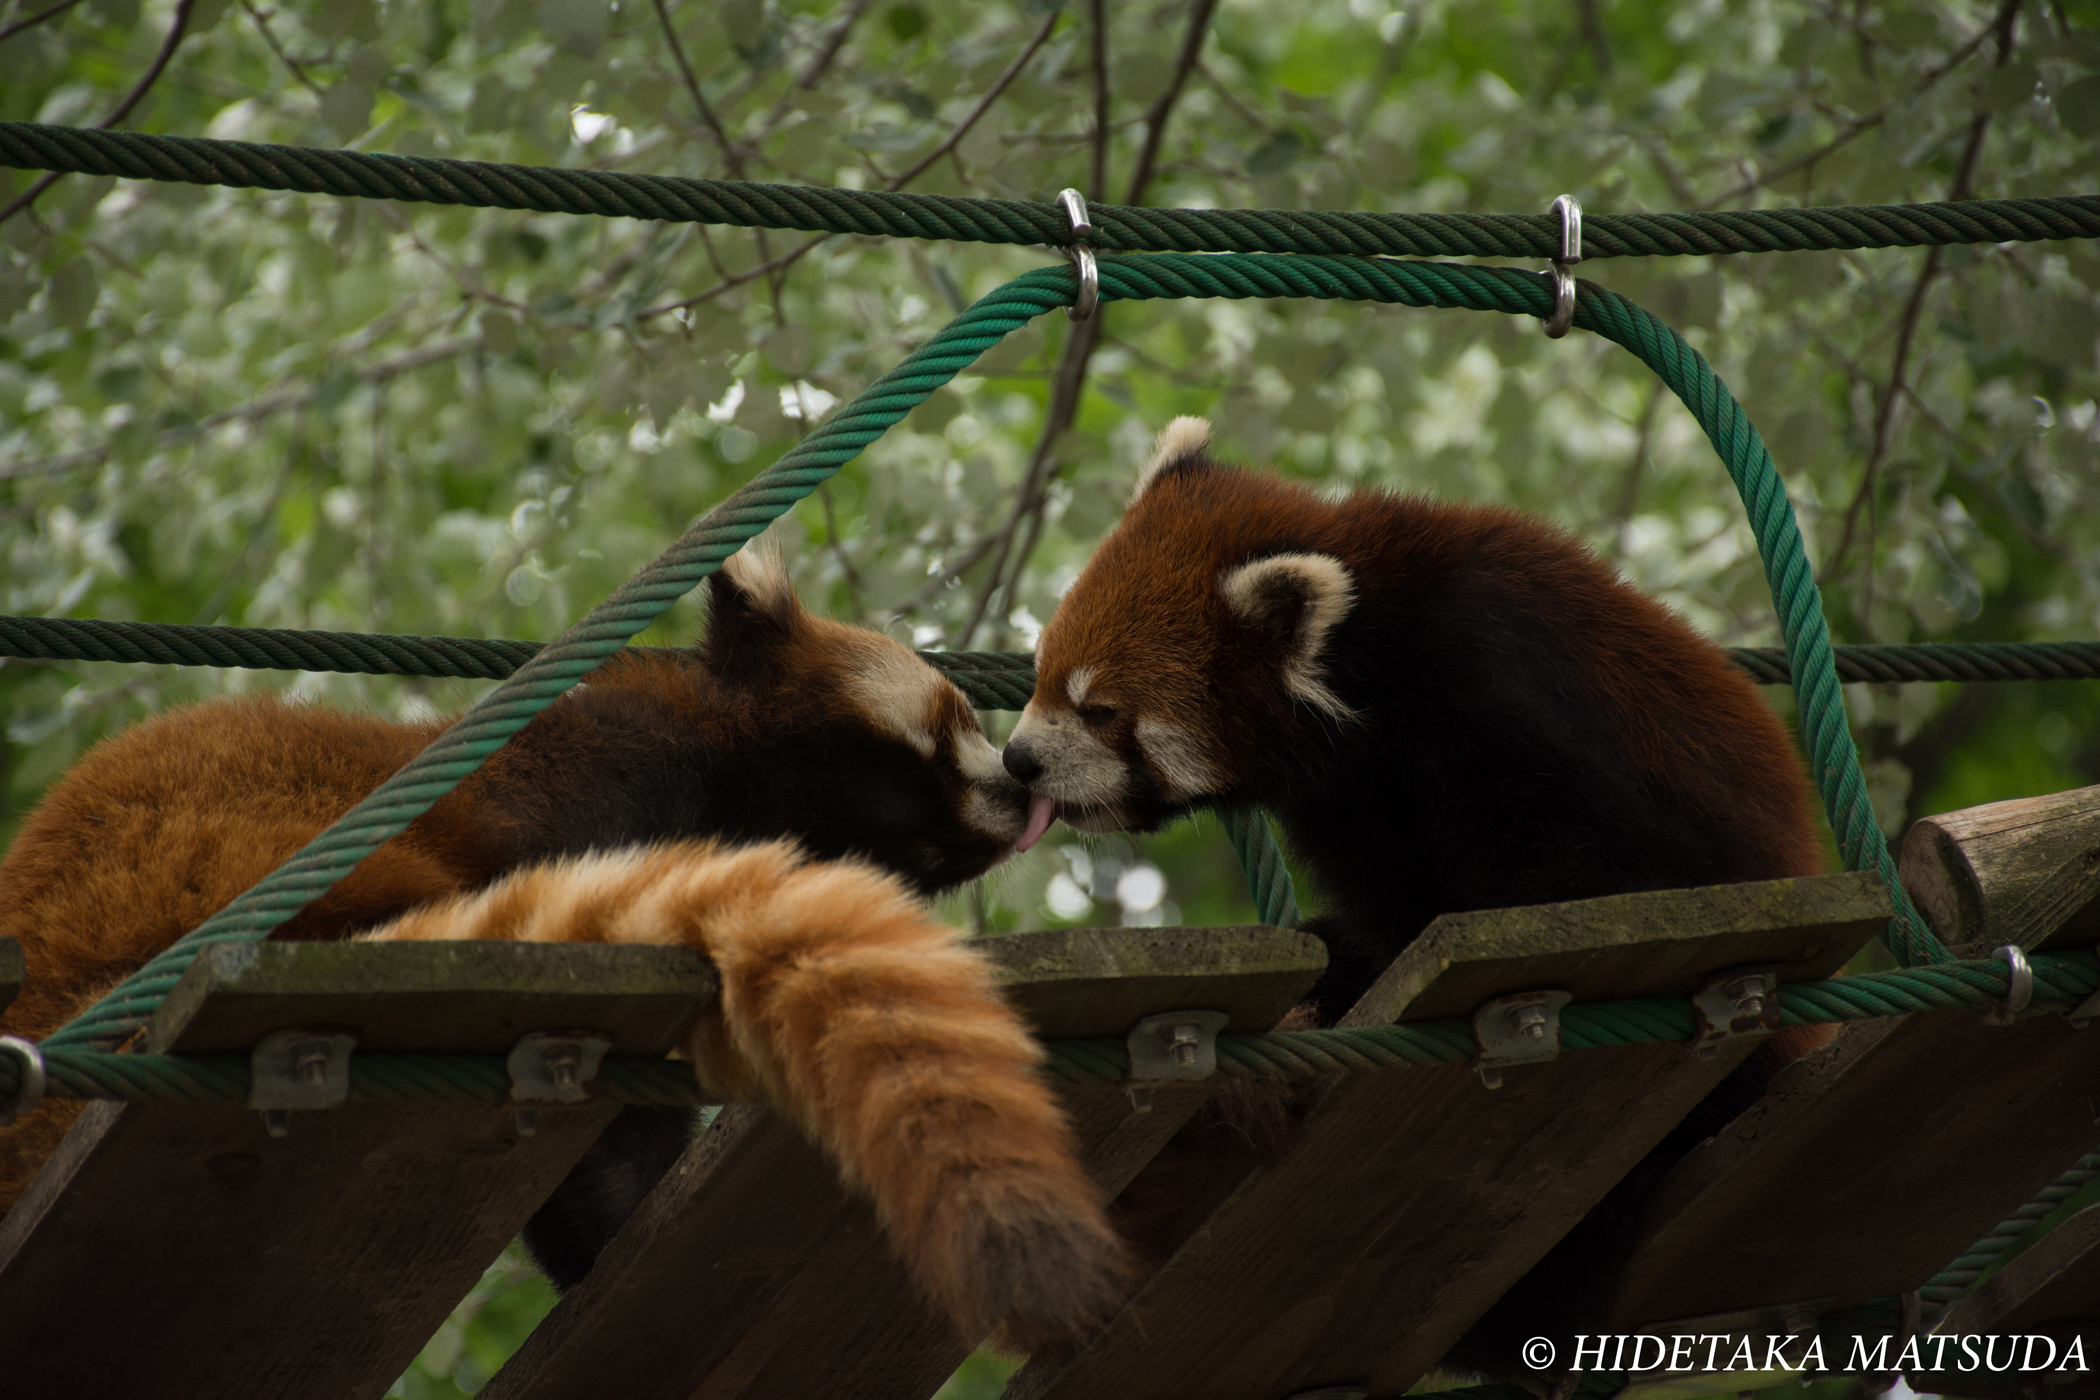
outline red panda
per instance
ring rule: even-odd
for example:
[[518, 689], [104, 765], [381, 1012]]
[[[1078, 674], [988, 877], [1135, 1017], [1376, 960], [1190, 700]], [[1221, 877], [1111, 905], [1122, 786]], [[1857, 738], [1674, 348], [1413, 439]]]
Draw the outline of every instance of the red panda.
[[[1181, 417], [1162, 431], [1131, 505], [1073, 584], [1038, 638], [1036, 688], [1003, 754], [1007, 769], [1032, 791], [1024, 850], [1058, 817], [1082, 831], [1150, 830], [1207, 804], [1253, 802], [1269, 808], [1326, 906], [1309, 928], [1328, 944], [1331, 964], [1312, 995], [1324, 1017], [1338, 1015], [1439, 913], [1820, 873], [1824, 864], [1803, 770], [1783, 724], [1727, 656], [1556, 526], [1516, 511], [1364, 491], [1334, 500], [1275, 477], [1221, 466], [1208, 455], [1209, 424]], [[1777, 1067], [1820, 1042], [1816, 1033], [1784, 1032], [1721, 1089], [1447, 1359], [1457, 1367], [1516, 1377], [1517, 1342], [1552, 1330], [1553, 1308], [1597, 1292], [1598, 1268], [1630, 1239], [1630, 1212], [1663, 1169], [1756, 1097]]]
[[[1013, 851], [1026, 804], [961, 692], [896, 641], [805, 613], [775, 557], [732, 555], [711, 582], [711, 622], [703, 650], [677, 660], [616, 656], [536, 718], [456, 789], [276, 933], [281, 938], [675, 942], [706, 952], [722, 976], [720, 1006], [693, 1029], [686, 1051], [703, 1086], [724, 1098], [765, 1100], [797, 1122], [875, 1203], [897, 1250], [929, 1297], [974, 1341], [989, 1333], [1018, 1351], [1076, 1338], [1118, 1299], [1128, 1266], [1053, 1095], [1035, 1072], [1040, 1052], [998, 993], [987, 963], [914, 899], [974, 877]], [[115, 736], [82, 759], [27, 819], [0, 867], [0, 932], [22, 940], [28, 977], [0, 1029], [40, 1039], [281, 862], [426, 746], [443, 728], [263, 700], [230, 700], [178, 711]], [[685, 1142], [686, 1114], [628, 1109], [526, 1233], [559, 1282], [573, 1282]], [[50, 1102], [0, 1137], [0, 1213], [12, 1206], [79, 1106]]]

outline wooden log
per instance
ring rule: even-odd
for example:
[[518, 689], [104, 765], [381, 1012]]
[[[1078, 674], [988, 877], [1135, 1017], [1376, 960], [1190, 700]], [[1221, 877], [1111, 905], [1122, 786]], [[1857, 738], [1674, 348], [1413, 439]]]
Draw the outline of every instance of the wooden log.
[[[650, 1196], [594, 1267], [481, 1393], [485, 1400], [621, 1395], [624, 1400], [684, 1400], [691, 1396], [767, 1400], [850, 1395], [856, 1400], [925, 1400], [962, 1361], [976, 1338], [961, 1338], [920, 1303], [866, 1204], [843, 1193], [832, 1170], [789, 1125], [761, 1110], [727, 1109]], [[1300, 932], [1262, 927], [1210, 929], [1086, 929], [1039, 932], [986, 939], [1010, 998], [1044, 1037], [1121, 1035], [1147, 1013], [1183, 1009], [1225, 1010], [1231, 1029], [1266, 1029], [1298, 1001], [1325, 965], [1322, 945]], [[1109, 1196], [1119, 1190], [1214, 1091], [1212, 1082], [1158, 1090], [1152, 1112], [1136, 1114], [1123, 1091], [1107, 1086], [1066, 1094], [1087, 1165]]]
[[[139, 1395], [371, 1400], [383, 1393], [617, 1110], [609, 1103], [541, 1111], [535, 1136], [520, 1137], [511, 1112], [489, 1104], [422, 1102], [291, 1113], [289, 1136], [270, 1138], [258, 1113], [236, 1105], [94, 1102], [0, 1229], [0, 1343], [10, 1392], [46, 1398]], [[624, 1053], [662, 1055], [715, 997], [713, 968], [685, 949], [465, 943], [269, 944], [214, 948], [200, 956], [151, 1027], [149, 1050], [245, 1051], [266, 1031], [292, 1026], [345, 1028], [364, 1050], [506, 1051], [526, 1030], [600, 1030]]]
[[[1012, 1381], [1008, 1400], [1270, 1400], [1314, 1387], [1348, 1385], [1393, 1395], [1407, 1388], [1753, 1046], [1740, 1040], [1701, 1060], [1676, 1043], [1566, 1053], [1551, 1063], [1510, 1068], [1494, 1093], [1465, 1067], [1392, 1071], [1340, 1081], [1317, 1106], [1295, 1151], [1250, 1176], [1087, 1349], [1074, 1358], [1036, 1357]], [[1741, 965], [1781, 965], [1790, 980], [1828, 975], [1881, 927], [1889, 906], [1876, 878], [1851, 876], [1630, 895], [1559, 905], [1446, 916], [1424, 933], [1350, 1014], [1349, 1024], [1469, 1015], [1485, 1000], [1522, 990], [1563, 989], [1581, 1001], [1652, 995], [1688, 995], [1707, 974]]]
[[[1830, 1045], [1788, 1068], [1761, 1102], [1682, 1162], [1652, 1200], [1638, 1259], [1623, 1282], [1617, 1317], [1629, 1326], [1807, 1299], [1834, 1299], [1838, 1308], [1916, 1288], [2084, 1152], [2100, 1134], [2100, 1098], [2091, 1084], [2100, 1038], [2074, 1031], [2057, 1015], [2028, 1016], [2010, 1027], [1990, 1027], [1974, 1016], [1950, 1011], [1849, 1024]], [[1905, 839], [1901, 872], [1907, 888], [1949, 946], [1972, 957], [2009, 941], [2034, 950], [2091, 944], [2100, 928], [2100, 786], [2044, 797], [1996, 803], [1919, 821]], [[1959, 1163], [1964, 1190], [1946, 1190], [1948, 1166]]]
[[2100, 940], [2100, 785], [2039, 797], [2009, 800], [1921, 819], [1905, 834], [1898, 870], [1907, 892], [1944, 943], [1972, 955], [2009, 943], [2035, 950], [2090, 945]]

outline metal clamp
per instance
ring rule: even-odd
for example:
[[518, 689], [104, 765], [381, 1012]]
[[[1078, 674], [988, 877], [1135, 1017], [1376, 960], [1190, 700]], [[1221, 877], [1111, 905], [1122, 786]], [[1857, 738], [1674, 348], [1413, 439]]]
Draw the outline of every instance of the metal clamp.
[[1548, 212], [1559, 217], [1561, 230], [1560, 255], [1551, 262], [1554, 293], [1554, 310], [1544, 327], [1547, 337], [1557, 339], [1565, 336], [1571, 327], [1576, 303], [1576, 286], [1571, 267], [1582, 260], [1582, 205], [1573, 195], [1563, 194], [1554, 200]]
[[1125, 1038], [1129, 1057], [1128, 1090], [1135, 1112], [1151, 1112], [1153, 1100], [1152, 1087], [1158, 1083], [1199, 1081], [1211, 1077], [1217, 1069], [1216, 1038], [1231, 1018], [1227, 1012], [1205, 1010], [1180, 1010], [1150, 1015], [1138, 1021]]
[[1062, 249], [1075, 265], [1079, 281], [1079, 290], [1074, 304], [1064, 310], [1068, 319], [1075, 322], [1085, 321], [1094, 314], [1099, 302], [1098, 267], [1093, 250], [1083, 242], [1094, 234], [1086, 199], [1076, 188], [1066, 188], [1059, 193], [1058, 201], [1065, 211], [1073, 241]]
[[1703, 982], [1693, 995], [1695, 1033], [1690, 1047], [1695, 1056], [1711, 1056], [1728, 1040], [1769, 1035], [1781, 1029], [1781, 1007], [1775, 994], [1780, 981], [1778, 967], [1743, 967], [1716, 973]]
[[21, 1063], [20, 1080], [14, 1096], [0, 1102], [0, 1126], [9, 1126], [34, 1111], [38, 1106], [47, 1089], [47, 1077], [43, 1058], [39, 1049], [33, 1042], [11, 1035], [0, 1036], [0, 1053], [12, 1054]]
[[324, 1110], [339, 1107], [347, 1100], [350, 1084], [350, 1054], [356, 1043], [354, 1035], [326, 1030], [290, 1028], [268, 1033], [251, 1050], [251, 1078], [247, 1106], [262, 1112], [267, 1133], [273, 1138], [287, 1136], [289, 1110]]
[[612, 1043], [608, 1035], [596, 1031], [532, 1032], [520, 1038], [508, 1053], [509, 1095], [519, 1136], [533, 1136], [537, 1129], [537, 1104], [575, 1105], [590, 1102], [595, 1096], [595, 1079]]
[[1474, 1066], [1487, 1089], [1502, 1087], [1502, 1068], [1516, 1065], [1547, 1062], [1557, 1058], [1561, 1049], [1560, 1011], [1570, 1003], [1573, 995], [1566, 991], [1548, 990], [1510, 994], [1487, 1001], [1474, 1015], [1476, 1050]]
[[2008, 994], [1994, 1005], [1982, 1018], [1986, 1024], [1997, 1026], [2011, 1025], [2031, 1002], [2033, 994], [2033, 973], [2024, 951], [2016, 945], [2005, 945], [1994, 950], [1991, 957], [2009, 965]]

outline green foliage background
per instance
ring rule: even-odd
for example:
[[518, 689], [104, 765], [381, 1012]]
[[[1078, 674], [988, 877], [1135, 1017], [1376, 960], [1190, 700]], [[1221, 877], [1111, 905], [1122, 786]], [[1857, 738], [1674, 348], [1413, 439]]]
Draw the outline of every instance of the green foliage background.
[[[1565, 189], [1598, 212], [2093, 192], [2100, 169], [2100, 1], [1697, 0], [1665, 7], [1610, 0], [1171, 0], [1056, 10], [1038, 0], [421, 0], [195, 0], [174, 58], [125, 124], [144, 130], [528, 163], [877, 187], [933, 192], [1045, 199], [1069, 184], [1116, 203], [1533, 212]], [[0, 229], [0, 610], [17, 614], [546, 638], [968, 301], [1049, 256], [1039, 250], [861, 240], [458, 210], [66, 177]], [[1513, 503], [1557, 518], [1724, 643], [1777, 641], [1752, 543], [1724, 475], [1687, 415], [1623, 352], [1582, 335], [1549, 343], [1532, 320], [1311, 303], [1161, 303], [1108, 308], [1097, 341], [1054, 317], [1013, 337], [776, 527], [806, 601], [928, 646], [1024, 647], [1121, 503], [1154, 430], [1176, 412], [1211, 415], [1227, 453], [1315, 480]], [[1592, 263], [1582, 271], [1656, 309], [1714, 361], [1770, 441], [1823, 571], [1838, 641], [2100, 637], [2100, 249], [2064, 244]], [[2100, 701], [2091, 685], [1850, 688], [1872, 788], [1890, 831], [1925, 812], [2100, 780]], [[404, 714], [458, 709], [477, 687], [451, 682], [13, 662], [0, 664], [0, 833], [97, 737], [168, 706], [226, 691], [269, 689]], [[1201, 826], [1138, 841], [1049, 843], [952, 905], [979, 928], [1121, 918], [1225, 923], [1252, 917], [1223, 841]], [[177, 13], [172, 0], [89, 0], [0, 41], [0, 118], [82, 124], [101, 121], [151, 64]], [[403, 1385], [416, 1396], [473, 1388], [546, 1301], [504, 1263]], [[689, 601], [642, 641], [683, 640], [700, 625]], [[0, 203], [35, 177], [0, 171]], [[45, 7], [14, 0], [0, 29]]]

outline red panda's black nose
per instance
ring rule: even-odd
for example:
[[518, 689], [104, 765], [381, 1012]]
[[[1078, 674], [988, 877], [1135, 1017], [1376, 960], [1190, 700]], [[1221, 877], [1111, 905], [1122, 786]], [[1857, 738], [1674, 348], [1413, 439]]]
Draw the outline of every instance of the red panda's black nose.
[[1043, 766], [1029, 751], [1023, 743], [1016, 741], [1008, 744], [1003, 753], [1002, 760], [1006, 771], [1014, 778], [1025, 785], [1033, 783], [1043, 772]]

